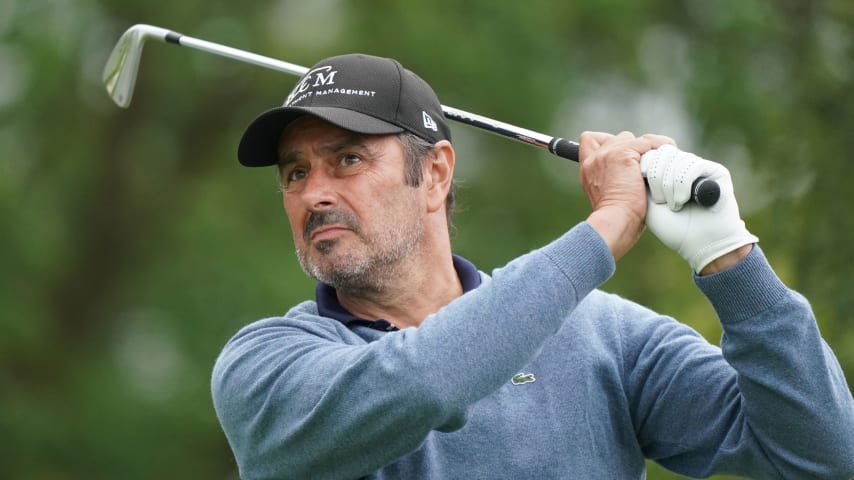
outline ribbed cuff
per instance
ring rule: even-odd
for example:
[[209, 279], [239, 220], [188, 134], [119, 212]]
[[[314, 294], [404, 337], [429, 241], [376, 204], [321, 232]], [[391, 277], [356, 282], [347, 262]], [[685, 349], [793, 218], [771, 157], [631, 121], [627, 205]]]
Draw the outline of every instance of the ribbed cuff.
[[607, 245], [598, 233], [585, 221], [577, 225], [550, 244], [543, 248], [542, 252], [552, 260], [574, 286], [579, 299], [587, 294], [609, 279], [615, 270], [615, 263], [612, 255]]
[[723, 323], [731, 322], [735, 323], [758, 315], [774, 305], [787, 295], [789, 290], [778, 277], [768, 262], [759, 245], [755, 244], [751, 252], [738, 264], [730, 268], [714, 274], [704, 276], [694, 275], [695, 284], [706, 295]]

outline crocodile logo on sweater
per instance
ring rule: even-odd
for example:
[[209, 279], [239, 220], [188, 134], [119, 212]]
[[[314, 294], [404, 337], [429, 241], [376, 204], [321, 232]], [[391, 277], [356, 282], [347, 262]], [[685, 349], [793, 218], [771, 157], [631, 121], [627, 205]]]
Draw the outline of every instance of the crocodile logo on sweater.
[[518, 373], [512, 377], [511, 382], [514, 385], [520, 385], [533, 382], [536, 380], [534, 374], [530, 373]]

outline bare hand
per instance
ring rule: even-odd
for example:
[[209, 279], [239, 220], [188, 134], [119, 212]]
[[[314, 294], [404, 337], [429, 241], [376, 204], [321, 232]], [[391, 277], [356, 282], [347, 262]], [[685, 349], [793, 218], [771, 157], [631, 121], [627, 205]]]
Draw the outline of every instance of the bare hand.
[[647, 193], [639, 165], [641, 154], [665, 144], [675, 145], [674, 141], [667, 137], [655, 135], [645, 135], [637, 137], [627, 131], [616, 135], [598, 132], [585, 132], [579, 137], [580, 181], [593, 209], [587, 221], [600, 235], [609, 247], [615, 260], [618, 260], [634, 246], [643, 231], [647, 205]]

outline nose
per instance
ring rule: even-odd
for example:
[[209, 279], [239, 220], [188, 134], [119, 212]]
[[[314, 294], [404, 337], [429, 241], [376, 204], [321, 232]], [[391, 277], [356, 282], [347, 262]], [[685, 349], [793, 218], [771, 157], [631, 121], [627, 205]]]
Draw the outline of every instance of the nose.
[[312, 168], [308, 173], [303, 183], [303, 187], [300, 193], [301, 198], [306, 208], [312, 211], [326, 209], [334, 206], [337, 201], [337, 193], [334, 187], [334, 179], [322, 168]]

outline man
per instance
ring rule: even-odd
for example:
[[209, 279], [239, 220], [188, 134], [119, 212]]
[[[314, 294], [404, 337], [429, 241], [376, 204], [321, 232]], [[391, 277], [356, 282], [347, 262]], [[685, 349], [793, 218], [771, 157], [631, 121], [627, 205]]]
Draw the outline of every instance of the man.
[[[319, 280], [315, 299], [243, 328], [226, 344], [213, 370], [213, 402], [244, 479], [310, 478], [463, 479], [643, 478], [645, 457], [686, 475], [701, 477], [723, 472], [758, 478], [851, 478], [854, 474], [854, 402], [835, 357], [821, 339], [808, 302], [780, 282], [740, 218], [728, 172], [722, 166], [677, 150], [669, 137], [585, 133], [580, 137], [581, 183], [593, 207], [589, 217], [546, 246], [522, 256], [488, 276], [452, 252], [448, 227], [455, 155], [437, 97], [424, 81], [391, 59], [348, 54], [321, 61], [304, 76], [281, 107], [263, 113], [246, 130], [237, 155], [246, 166], [279, 165], [286, 209], [300, 263], [307, 274]], [[697, 284], [715, 307], [725, 332], [721, 351], [685, 325], [598, 289], [646, 227], [689, 262]], [[712, 209], [688, 203], [691, 182], [702, 175], [720, 183], [722, 196]]]

